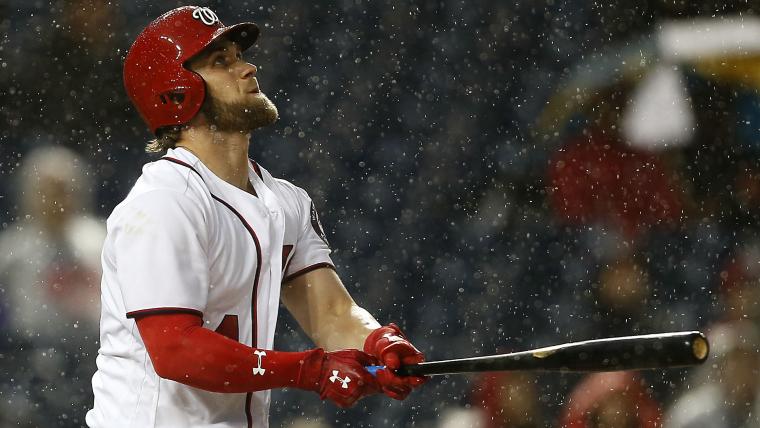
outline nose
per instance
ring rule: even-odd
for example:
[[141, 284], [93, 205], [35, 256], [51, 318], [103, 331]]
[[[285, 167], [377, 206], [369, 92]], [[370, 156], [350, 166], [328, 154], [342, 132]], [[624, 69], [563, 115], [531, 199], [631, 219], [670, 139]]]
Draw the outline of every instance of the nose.
[[243, 79], [247, 79], [255, 76], [257, 72], [257, 67], [254, 65], [249, 63], [245, 63], [242, 68], [241, 71], [240, 77]]

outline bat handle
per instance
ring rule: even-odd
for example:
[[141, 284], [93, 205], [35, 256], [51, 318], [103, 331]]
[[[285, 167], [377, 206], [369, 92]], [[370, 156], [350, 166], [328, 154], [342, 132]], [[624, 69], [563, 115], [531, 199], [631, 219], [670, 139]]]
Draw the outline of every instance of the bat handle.
[[374, 365], [370, 366], [366, 366], [365, 368], [372, 376], [376, 376], [377, 375], [377, 371], [386, 369], [385, 368], [385, 366], [377, 365]]
[[[415, 364], [411, 365], [403, 365], [398, 369], [392, 371], [398, 376], [413, 376], [424, 375], [424, 371], [422, 374], [417, 370], [421, 365], [419, 364]], [[376, 376], [379, 370], [387, 370], [386, 366], [378, 365], [373, 365], [371, 366], [365, 366], [365, 368], [372, 376]]]

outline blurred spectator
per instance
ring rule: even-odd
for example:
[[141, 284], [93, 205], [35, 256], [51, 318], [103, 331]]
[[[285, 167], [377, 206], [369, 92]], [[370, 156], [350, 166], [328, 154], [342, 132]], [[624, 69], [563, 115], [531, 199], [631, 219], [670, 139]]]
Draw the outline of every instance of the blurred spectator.
[[643, 382], [633, 372], [609, 372], [589, 375], [578, 384], [569, 396], [565, 410], [561, 418], [560, 427], [565, 428], [651, 428], [660, 427], [661, 412], [659, 406], [652, 398]]
[[613, 87], [600, 96], [597, 107], [590, 119], [591, 125], [583, 133], [570, 139], [554, 156], [550, 162], [548, 174], [550, 183], [550, 200], [557, 216], [560, 220], [573, 225], [600, 224], [617, 228], [628, 238], [639, 237], [653, 226], [679, 224], [682, 210], [681, 193], [673, 179], [671, 171], [654, 155], [636, 151], [625, 146], [618, 131], [620, 110], [628, 98], [628, 89], [621, 87]]
[[564, 294], [558, 310], [572, 321], [573, 340], [652, 333], [658, 330], [666, 330], [668, 321], [660, 296], [652, 283], [647, 265], [643, 262], [643, 258], [632, 249], [626, 250], [608, 251], [600, 261], [591, 283], [569, 288]]
[[0, 284], [7, 324], [1, 348], [10, 348], [12, 358], [0, 359], [0, 367], [3, 373], [0, 389], [5, 397], [0, 403], [0, 419], [38, 426], [64, 426], [83, 424], [84, 413], [90, 406], [91, 389], [89, 384], [98, 347], [100, 252], [105, 233], [103, 221], [89, 216], [92, 189], [86, 162], [70, 150], [58, 147], [42, 147], [26, 155], [18, 176], [20, 195], [19, 217], [0, 234]]
[[475, 384], [472, 400], [473, 408], [481, 408], [482, 428], [538, 428], [547, 426], [546, 412], [539, 403], [538, 380], [537, 375], [527, 372], [514, 372], [510, 373], [485, 374], [479, 377]]
[[645, 268], [633, 258], [623, 258], [603, 268], [599, 276], [597, 299], [599, 306], [592, 316], [599, 332], [603, 336], [621, 336], [648, 332], [651, 328], [653, 313], [657, 308], [651, 304], [652, 288], [649, 281], [649, 276]]
[[668, 410], [665, 420], [667, 428], [747, 428], [760, 426], [760, 332], [755, 324], [746, 320], [721, 324], [711, 329], [708, 335], [711, 345], [709, 360], [699, 369], [693, 373], [691, 384], [693, 388], [685, 392]]
[[487, 428], [489, 425], [485, 425], [480, 410], [475, 408], [463, 408], [451, 407], [453, 408], [446, 409], [440, 416], [437, 426], [437, 428]]

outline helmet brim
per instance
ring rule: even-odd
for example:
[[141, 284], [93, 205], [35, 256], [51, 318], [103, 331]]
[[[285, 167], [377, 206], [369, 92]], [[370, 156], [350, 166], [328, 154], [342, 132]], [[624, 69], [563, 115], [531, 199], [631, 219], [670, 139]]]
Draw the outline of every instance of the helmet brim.
[[249, 22], [245, 22], [221, 28], [217, 30], [212, 38], [212, 42], [224, 38], [228, 39], [238, 44], [242, 51], [246, 50], [254, 44], [258, 38], [260, 32], [259, 28], [255, 23]]

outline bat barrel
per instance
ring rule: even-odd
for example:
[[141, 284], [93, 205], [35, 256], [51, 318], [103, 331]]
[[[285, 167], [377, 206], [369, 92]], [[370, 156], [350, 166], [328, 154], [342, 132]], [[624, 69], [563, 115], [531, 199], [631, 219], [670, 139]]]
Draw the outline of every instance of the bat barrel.
[[696, 331], [667, 333], [609, 338], [570, 343], [532, 350], [508, 354], [440, 361], [425, 362], [415, 365], [404, 366], [397, 372], [401, 375], [434, 375], [455, 373], [518, 370], [556, 371], [563, 372], [587, 372], [655, 369], [694, 366], [705, 361], [709, 352], [709, 345], [704, 335]]

